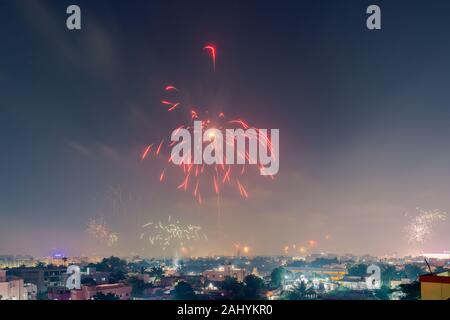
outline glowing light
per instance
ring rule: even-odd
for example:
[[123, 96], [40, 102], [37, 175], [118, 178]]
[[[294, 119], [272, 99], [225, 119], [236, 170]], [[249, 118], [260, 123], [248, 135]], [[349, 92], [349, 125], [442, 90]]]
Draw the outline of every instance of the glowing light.
[[315, 240], [309, 240], [308, 243], [308, 245], [312, 248], [317, 246], [318, 244], [319, 243]]
[[173, 223], [170, 215], [167, 222], [149, 222], [143, 225], [144, 232], [141, 233], [140, 238], [142, 240], [146, 239], [153, 246], [158, 246], [165, 250], [169, 247], [176, 245], [181, 248], [182, 253], [188, 250], [185, 246], [185, 243], [193, 241], [208, 240], [207, 236], [201, 232], [201, 227], [196, 225], [188, 224], [183, 224], [178, 220]]
[[141, 160], [144, 160], [146, 158], [152, 147], [152, 145], [149, 145], [144, 151], [142, 155]]
[[169, 85], [165, 87], [165, 90], [168, 91], [177, 91], [179, 90], [175, 87], [171, 85]]
[[104, 221], [98, 221], [95, 219], [91, 219], [88, 224], [87, 229], [87, 231], [91, 236], [104, 242], [109, 246], [112, 246], [118, 243], [119, 238], [118, 234], [112, 231], [111, 230]]
[[213, 62], [213, 69], [215, 72], [216, 68], [216, 48], [214, 46], [210, 45], [205, 45], [203, 49], [209, 51], [210, 54]]
[[[184, 175], [183, 179], [176, 184], [177, 189], [187, 192], [190, 191], [199, 204], [203, 202], [202, 197], [203, 193], [202, 189], [213, 190], [215, 195], [219, 198], [224, 185], [227, 185], [235, 189], [243, 199], [249, 198], [250, 194], [248, 187], [238, 177], [243, 176], [249, 172], [246, 168], [250, 161], [248, 153], [244, 154], [239, 154], [239, 157], [245, 158], [246, 164], [233, 166], [229, 165], [215, 165], [209, 166], [194, 164], [182, 164], [178, 165]], [[214, 113], [218, 117], [213, 119], [203, 117], [212, 114], [207, 111], [201, 112], [190, 108], [189, 113], [192, 122], [200, 121], [202, 129], [206, 130], [211, 129], [222, 130], [225, 125], [230, 129], [230, 125], [240, 129], [254, 129], [260, 133], [259, 129], [255, 129], [246, 121], [239, 118], [232, 120], [228, 120], [224, 112]], [[163, 138], [159, 143], [148, 145], [141, 156], [142, 160], [149, 158], [157, 158], [171, 152], [170, 148], [174, 146], [174, 142], [166, 143]], [[174, 100], [179, 95], [179, 91], [173, 84], [165, 86], [165, 91], [171, 95], [170, 99], [164, 99], [160, 102], [167, 107], [167, 111], [177, 113], [181, 111], [182, 103]], [[258, 134], [257, 138], [268, 147], [272, 155], [272, 144], [270, 139], [264, 134]], [[206, 45], [203, 50], [208, 50], [213, 60], [214, 66], [216, 61], [216, 48], [211, 45]], [[159, 170], [159, 182], [165, 181], [169, 172], [165, 167]], [[182, 128], [188, 130], [193, 130], [193, 123], [187, 123], [178, 126], [174, 131], [175, 133]], [[209, 130], [209, 138], [211, 141], [222, 140], [217, 138], [214, 130]], [[168, 156], [167, 164], [173, 164], [172, 160], [172, 156]], [[186, 160], [191, 159], [192, 154], [185, 154]], [[226, 146], [234, 142], [225, 139]], [[262, 169], [256, 165], [260, 170]]]
[[208, 136], [211, 141], [215, 139], [216, 135], [214, 131], [210, 131], [208, 135]]
[[[196, 164], [192, 161], [197, 151], [195, 147], [193, 156], [190, 151], [185, 153], [182, 160], [174, 164], [171, 150], [178, 142], [161, 139], [146, 147], [141, 157], [142, 160], [159, 160], [157, 164], [163, 164], [157, 170], [155, 177], [161, 183], [173, 182], [172, 175], [178, 176], [174, 186], [176, 190], [191, 194], [199, 205], [203, 205], [204, 199], [212, 196], [216, 198], [218, 232], [221, 232], [221, 198], [226, 189], [232, 190], [243, 199], [248, 199], [252, 192], [247, 178], [253, 172], [250, 167], [258, 169], [254, 172], [262, 173], [262, 166], [252, 162], [248, 153], [237, 152], [236, 156], [245, 160], [243, 164], [232, 165], [228, 164], [219, 164], [214, 165]], [[174, 116], [174, 119], [188, 119], [176, 126], [168, 128], [169, 136], [178, 133], [178, 130], [184, 129], [195, 134], [195, 126], [200, 123], [201, 130], [215, 129], [221, 132], [226, 129], [253, 129], [257, 134], [257, 143], [266, 146], [267, 153], [274, 156], [271, 138], [251, 124], [246, 120], [236, 117], [228, 117], [223, 111], [217, 112], [212, 112], [206, 108], [198, 108], [185, 101], [184, 97], [191, 96], [178, 89], [175, 83], [164, 86], [164, 96], [160, 101], [163, 107]], [[148, 239], [152, 245], [158, 245], [165, 249], [174, 239], [163, 223], [159, 228], [146, 230], [141, 236]], [[215, 143], [223, 143], [225, 148], [234, 146], [236, 137], [230, 140], [221, 138], [214, 130], [209, 130], [209, 139]], [[206, 45], [202, 48], [211, 58], [215, 77], [217, 53], [216, 47], [212, 45]], [[178, 172], [174, 173], [172, 168], [176, 168]], [[224, 162], [226, 163], [226, 155], [224, 155]], [[272, 175], [267, 176], [273, 179]], [[181, 177], [177, 174], [181, 172]]]
[[439, 210], [430, 210], [426, 211], [419, 208], [415, 209], [419, 212], [416, 216], [411, 219], [406, 227], [407, 236], [409, 243], [417, 243], [422, 244], [431, 238], [432, 234], [433, 226], [438, 222], [446, 220], [447, 216], [447, 213]]

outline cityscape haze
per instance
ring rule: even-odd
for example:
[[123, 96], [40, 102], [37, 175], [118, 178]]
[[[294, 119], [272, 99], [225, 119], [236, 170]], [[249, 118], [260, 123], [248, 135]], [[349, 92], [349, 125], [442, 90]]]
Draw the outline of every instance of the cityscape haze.
[[[317, 292], [333, 291], [338, 285], [355, 290], [366, 290], [367, 267], [374, 263], [382, 264], [381, 274], [394, 265], [399, 273], [384, 281], [394, 288], [421, 280], [433, 284], [434, 274], [446, 272], [450, 258], [450, 217], [450, 131], [449, 120], [450, 44], [448, 40], [450, 1], [376, 1], [382, 12], [382, 28], [369, 29], [367, 9], [371, 1], [166, 1], [77, 1], [73, 14], [82, 18], [71, 30], [67, 10], [72, 1], [3, 0], [0, 7], [2, 49], [0, 61], [0, 268], [16, 268], [0, 275], [0, 286], [10, 280], [17, 292], [3, 295], [35, 297], [41, 289], [50, 297], [88, 299], [110, 291], [124, 299], [137, 293], [121, 281], [142, 270], [164, 290], [147, 294], [163, 298], [171, 295], [163, 292], [178, 282], [167, 280], [182, 275], [195, 289], [197, 285], [191, 276], [202, 276], [211, 290], [220, 290], [214, 280], [234, 275], [241, 283], [250, 274], [273, 283], [272, 270], [282, 267], [287, 280], [263, 292], [266, 296], [286, 297], [275, 289], [298, 285], [300, 274], [310, 278], [320, 274], [324, 284], [312, 284], [308, 298], [317, 298]], [[225, 163], [173, 163], [170, 152], [172, 132], [192, 130], [195, 125], [219, 131], [229, 129], [279, 128], [279, 132], [257, 129], [259, 140], [273, 152], [270, 164], [276, 167], [269, 175], [260, 174], [259, 163], [247, 165]], [[103, 281], [95, 291], [68, 292], [48, 289], [65, 285], [65, 270], [70, 263], [82, 265], [81, 274], [90, 280], [95, 268], [118, 281]], [[105, 267], [107, 257], [117, 257], [118, 269], [128, 276], [117, 280], [115, 271]], [[159, 266], [168, 282], [158, 278]], [[58, 278], [54, 286], [46, 272]], [[38, 263], [41, 271], [27, 270]], [[244, 151], [241, 158], [252, 158]], [[277, 138], [274, 150], [271, 137]], [[423, 295], [433, 297], [427, 290]]]

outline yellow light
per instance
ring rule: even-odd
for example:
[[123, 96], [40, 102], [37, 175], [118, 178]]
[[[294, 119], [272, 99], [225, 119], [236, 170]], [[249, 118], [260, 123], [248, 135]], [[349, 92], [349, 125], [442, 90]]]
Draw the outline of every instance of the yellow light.
[[212, 130], [208, 132], [208, 136], [210, 141], [211, 141], [215, 140], [216, 136], [215, 132], [216, 131]]

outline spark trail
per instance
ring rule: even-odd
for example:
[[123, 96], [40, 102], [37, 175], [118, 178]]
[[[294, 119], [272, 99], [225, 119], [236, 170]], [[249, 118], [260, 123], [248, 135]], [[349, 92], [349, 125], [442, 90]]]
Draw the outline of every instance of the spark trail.
[[213, 64], [213, 69], [215, 73], [216, 67], [216, 48], [212, 45], [205, 45], [203, 49], [209, 52], [211, 56]]
[[419, 208], [415, 209], [419, 212], [416, 216], [411, 219], [406, 227], [408, 242], [412, 243], [423, 244], [431, 238], [434, 226], [438, 223], [446, 220], [447, 217], [447, 213], [439, 210], [423, 210]]
[[87, 232], [93, 237], [100, 240], [100, 241], [105, 243], [109, 246], [113, 246], [118, 243], [119, 238], [118, 233], [114, 232], [107, 226], [106, 222], [102, 221], [103, 220], [90, 219], [90, 220], [87, 227]]
[[181, 248], [185, 246], [185, 244], [195, 241], [208, 240], [207, 236], [202, 232], [202, 228], [200, 226], [189, 224], [184, 224], [178, 220], [172, 222], [171, 216], [169, 216], [167, 222], [149, 222], [141, 226], [144, 230], [140, 236], [140, 240], [147, 240], [153, 246], [159, 246], [163, 251], [170, 247], [177, 246]]
[[[167, 165], [160, 169], [158, 174], [158, 178], [161, 183], [167, 182], [170, 167], [178, 167], [183, 174], [182, 180], [176, 185], [176, 189], [191, 193], [198, 203], [202, 204], [205, 192], [211, 193], [211, 190], [218, 198], [225, 187], [233, 188], [243, 199], [247, 199], [252, 195], [250, 191], [243, 181], [250, 171], [247, 167], [252, 166], [258, 169], [262, 169], [257, 165], [253, 164], [255, 159], [250, 159], [248, 152], [244, 154], [238, 152], [237, 156], [241, 157], [245, 159], [246, 164], [234, 165], [216, 165], [208, 166], [190, 163], [186, 164], [174, 165], [170, 153], [170, 149], [175, 143], [163, 139], [159, 142], [153, 143], [144, 148], [140, 160], [155, 159], [162, 157], [166, 157], [167, 161], [161, 161]], [[161, 104], [167, 108], [166, 111], [174, 114], [179, 118], [189, 117], [189, 121], [181, 124], [169, 132], [176, 130], [185, 129], [193, 131], [193, 121], [201, 121], [202, 126], [202, 130], [215, 129], [221, 130], [228, 129], [254, 129], [257, 133], [258, 142], [262, 142], [268, 149], [271, 155], [273, 156], [271, 139], [265, 134], [258, 129], [249, 124], [249, 122], [241, 118], [228, 118], [224, 112], [211, 113], [207, 108], [199, 109], [192, 107], [188, 104], [182, 102], [181, 96], [182, 91], [176, 86], [171, 84], [164, 87], [164, 92], [168, 96], [161, 100]], [[213, 63], [214, 71], [216, 66], [216, 59], [217, 51], [215, 47], [211, 45], [207, 45], [202, 48], [210, 53]], [[237, 138], [231, 141], [225, 140], [226, 146], [232, 146], [236, 144]], [[215, 136], [210, 136], [210, 142], [215, 143]], [[217, 199], [218, 207], [220, 207], [220, 199]], [[267, 176], [273, 179], [273, 176]]]

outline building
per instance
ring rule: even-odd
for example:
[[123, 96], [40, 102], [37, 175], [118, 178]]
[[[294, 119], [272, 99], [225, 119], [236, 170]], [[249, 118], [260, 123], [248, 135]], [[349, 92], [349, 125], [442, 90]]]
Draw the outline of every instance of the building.
[[18, 277], [13, 276], [7, 278], [5, 270], [0, 270], [0, 300], [28, 300], [28, 293], [24, 287], [24, 280]]
[[341, 280], [347, 273], [347, 269], [345, 268], [331, 267], [320, 267], [322, 268], [316, 267], [318, 268], [310, 267], [285, 267], [286, 270], [291, 272], [294, 273], [299, 273], [304, 274], [304, 275], [309, 277], [320, 276], [324, 276], [329, 278], [332, 280], [336, 281], [337, 280]]
[[82, 273], [81, 278], [82, 284], [84, 279], [85, 280], [92, 279], [97, 285], [104, 284], [108, 284], [109, 282], [110, 277], [111, 273], [109, 272], [99, 272], [95, 269], [97, 268], [89, 267], [88, 267], [86, 273]]
[[421, 290], [421, 300], [450, 300], [450, 272], [449, 271], [441, 273], [435, 274], [431, 274], [423, 275], [419, 277]]
[[161, 278], [161, 279], [157, 282], [159, 286], [164, 287], [174, 287], [177, 283], [181, 281], [185, 282], [189, 284], [194, 288], [202, 288], [205, 281], [205, 279], [203, 276], [199, 275], [183, 275], [181, 276], [170, 276]]
[[251, 274], [255, 276], [260, 277], [259, 271], [258, 271], [257, 267], [253, 267]]
[[398, 287], [403, 284], [410, 284], [412, 281], [410, 279], [406, 278], [403, 278], [399, 280], [391, 280], [390, 283], [390, 288], [393, 289], [394, 289]]
[[116, 296], [121, 300], [127, 300], [131, 299], [132, 286], [121, 283], [117, 283], [115, 284], [107, 284], [92, 286], [87, 286], [83, 285], [80, 290], [71, 290], [71, 300], [93, 300], [94, 296], [100, 293], [105, 295], [112, 294]]
[[341, 286], [351, 290], [366, 290], [367, 286], [365, 277], [355, 276], [346, 276], [337, 282], [341, 285]]
[[33, 266], [37, 263], [36, 262], [33, 257], [26, 255], [25, 256], [21, 255], [4, 255], [0, 256], [0, 268], [14, 268], [24, 266], [29, 267]]
[[37, 292], [37, 287], [35, 284], [29, 283], [25, 283], [24, 286], [25, 294], [27, 294], [28, 298], [27, 300], [35, 300], [37, 299], [37, 295], [38, 291]]
[[66, 273], [67, 269], [63, 267], [62, 268], [56, 267], [42, 267], [38, 268], [20, 268], [12, 269], [11, 272], [15, 275], [23, 279], [25, 283], [30, 283], [36, 285], [38, 293], [46, 292], [49, 287], [60, 287], [65, 286], [67, 275]]
[[244, 279], [246, 275], [246, 271], [245, 269], [235, 268], [233, 265], [229, 264], [218, 268], [210, 270], [204, 270], [203, 275], [207, 280], [212, 281], [222, 281], [227, 277], [233, 277], [237, 279], [238, 281], [242, 282]]
[[49, 300], [70, 300], [71, 296], [71, 291], [65, 287], [52, 287], [48, 289], [47, 296]]
[[424, 257], [428, 259], [443, 260], [445, 260], [450, 261], [450, 252], [444, 252], [442, 253], [427, 253], [423, 254]]
[[64, 255], [64, 254], [59, 252], [55, 252], [52, 256], [47, 258], [43, 259], [44, 262], [49, 265], [56, 266], [61, 267], [59, 266], [68, 267], [69, 263], [69, 258]]

